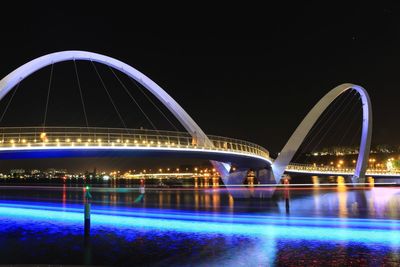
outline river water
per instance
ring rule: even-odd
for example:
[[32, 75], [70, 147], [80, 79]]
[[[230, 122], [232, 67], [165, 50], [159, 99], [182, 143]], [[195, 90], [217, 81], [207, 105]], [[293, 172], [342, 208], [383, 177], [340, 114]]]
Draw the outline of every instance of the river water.
[[137, 188], [105, 187], [91, 187], [91, 225], [90, 236], [84, 237], [84, 222], [83, 205], [85, 193], [81, 186], [0, 186], [0, 264], [47, 264], [121, 266], [248, 266], [400, 266], [400, 187], [393, 186], [377, 187], [351, 187], [340, 184], [336, 186], [308, 186], [288, 188], [278, 188], [269, 200], [235, 200], [222, 188], [146, 189], [144, 193]]

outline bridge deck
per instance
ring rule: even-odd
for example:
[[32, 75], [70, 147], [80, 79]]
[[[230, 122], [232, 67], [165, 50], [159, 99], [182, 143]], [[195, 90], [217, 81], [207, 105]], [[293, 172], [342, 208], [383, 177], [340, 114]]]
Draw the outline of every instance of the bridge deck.
[[[312, 174], [319, 175], [339, 175], [343, 176], [354, 175], [355, 170], [351, 168], [339, 168], [323, 166], [318, 166], [303, 164], [291, 163], [293, 164], [288, 165], [285, 172], [290, 173]], [[367, 169], [366, 176], [383, 177], [400, 177], [400, 171], [381, 169]]]
[[266, 149], [253, 143], [237, 139], [208, 135], [212, 144], [202, 145], [208, 143], [203, 140], [195, 140], [189, 133], [156, 130], [111, 128], [77, 127], [8, 127], [0, 129], [0, 159], [13, 158], [44, 157], [59, 155], [66, 156], [96, 156], [100, 155], [155, 156], [185, 156], [225, 161], [229, 160], [234, 162], [243, 160], [247, 161], [258, 159], [257, 165], [272, 161]]

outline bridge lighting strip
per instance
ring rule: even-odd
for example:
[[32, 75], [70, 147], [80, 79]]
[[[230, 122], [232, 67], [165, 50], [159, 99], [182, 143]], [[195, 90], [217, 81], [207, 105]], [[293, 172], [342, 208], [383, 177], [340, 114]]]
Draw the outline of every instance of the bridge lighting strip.
[[121, 147], [115, 146], [78, 146], [42, 146], [20, 147], [1, 147], [0, 152], [3, 151], [29, 151], [52, 150], [144, 150], [167, 151], [179, 151], [192, 152], [211, 153], [226, 154], [235, 155], [239, 156], [244, 157], [256, 158], [272, 164], [271, 160], [261, 156], [254, 154], [248, 154], [231, 151], [226, 151], [216, 150], [201, 148], [180, 148], [158, 147], [153, 147], [131, 146], [125, 146]]
[[143, 173], [132, 173], [127, 175], [135, 177], [150, 176], [200, 176], [200, 173], [188, 173], [184, 172], [180, 173], [145, 173], [141, 172]]
[[[306, 184], [264, 184], [244, 185], [225, 185], [225, 187], [247, 187], [245, 188], [252, 187], [282, 187], [301, 186], [315, 186], [313, 187], [322, 186], [328, 186], [335, 185], [333, 186], [348, 185], [370, 185], [370, 183], [328, 183], [314, 184], [308, 183]], [[372, 183], [375, 185], [400, 185], [394, 182], [389, 182], [391, 183]], [[207, 189], [211, 189], [213, 188], [209, 188]], [[219, 186], [222, 187], [224, 186]]]
[[[354, 173], [352, 172], [329, 172], [317, 171], [309, 170], [311, 171], [304, 170], [300, 170], [286, 169], [285, 172], [292, 173], [312, 174], [331, 175], [335, 176], [342, 175], [354, 175]], [[391, 173], [384, 174], [382, 173], [366, 173], [366, 175], [371, 176], [385, 176], [392, 177], [390, 176], [400, 177], [400, 173], [395, 173], [397, 174]]]

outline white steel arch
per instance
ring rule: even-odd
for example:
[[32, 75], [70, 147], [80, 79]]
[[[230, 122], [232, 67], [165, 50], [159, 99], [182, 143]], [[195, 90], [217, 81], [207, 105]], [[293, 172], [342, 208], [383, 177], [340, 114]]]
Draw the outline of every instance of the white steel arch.
[[326, 94], [311, 110], [296, 129], [286, 144], [277, 158], [272, 165], [273, 174], [277, 183], [279, 183], [282, 176], [286, 168], [292, 159], [298, 149], [313, 126], [320, 116], [333, 101], [340, 95], [346, 91], [352, 89], [356, 90], [361, 97], [363, 113], [362, 130], [360, 146], [354, 177], [355, 179], [364, 178], [368, 162], [372, 132], [372, 113], [371, 102], [368, 93], [363, 87], [349, 83], [345, 83], [336, 87]]
[[[153, 81], [145, 75], [131, 66], [119, 60], [101, 54], [85, 51], [70, 50], [72, 51], [65, 51], [48, 54], [35, 59], [19, 67], [3, 78], [0, 82], [0, 100], [17, 84], [33, 73], [45, 67], [58, 62], [78, 60], [98, 62], [116, 69], [124, 73], [138, 82], [143, 86], [162, 102], [168, 109], [179, 121], [193, 138], [195, 142], [202, 146], [208, 146], [212, 148], [213, 144], [202, 130], [197, 124], [189, 115], [169, 94]], [[215, 161], [210, 161], [219, 172], [223, 176], [229, 175], [230, 166], [231, 165]]]
[[9, 74], [0, 81], [0, 100], [17, 84], [33, 73], [45, 67], [55, 63], [66, 61], [80, 60], [97, 62], [114, 68], [124, 73], [138, 82], [159, 99], [174, 115], [191, 135], [201, 144], [208, 144], [209, 140], [205, 134], [195, 122], [173, 98], [164, 90], [144, 74], [127, 64], [116, 59], [96, 53], [84, 51], [63, 51], [45, 55], [35, 59], [21, 66]]

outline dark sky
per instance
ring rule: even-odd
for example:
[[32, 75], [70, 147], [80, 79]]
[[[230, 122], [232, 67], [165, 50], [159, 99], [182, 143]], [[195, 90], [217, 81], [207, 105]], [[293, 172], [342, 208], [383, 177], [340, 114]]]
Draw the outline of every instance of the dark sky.
[[[0, 76], [4, 76], [27, 61], [51, 52], [74, 49], [85, 50], [105, 54], [126, 62], [149, 76], [177, 100], [203, 129], [206, 133], [240, 138], [255, 142], [274, 152], [278, 152], [305, 115], [318, 100], [333, 87], [345, 82], [359, 84], [367, 89], [372, 99], [374, 118], [373, 143], [398, 144], [400, 128], [397, 122], [400, 112], [398, 108], [400, 81], [400, 16], [398, 8], [390, 4], [367, 5], [362, 1], [342, 6], [315, 2], [294, 6], [285, 1], [279, 6], [229, 6], [221, 7], [196, 5], [183, 7], [172, 12], [154, 3], [158, 8], [156, 12], [149, 7], [130, 8], [121, 3], [108, 1], [107, 6], [93, 5], [83, 6], [77, 2], [66, 1], [62, 4], [54, 3], [41, 6], [31, 3], [24, 7], [2, 11], [2, 33], [0, 55]], [[47, 88], [49, 68], [37, 74], [39, 88], [30, 88], [34, 95], [16, 94], [17, 108], [10, 108], [7, 120], [9, 124], [16, 124], [19, 118], [37, 113], [37, 121], [41, 122]], [[66, 63], [54, 68], [54, 83], [62, 88], [71, 89], [71, 94], [76, 96], [74, 109], [78, 115], [81, 109], [76, 87], [73, 83], [73, 66]], [[52, 89], [49, 112], [68, 114], [65, 108], [58, 108], [65, 96], [62, 90]], [[104, 117], [92, 110], [91, 121], [100, 120], [96, 125], [104, 121]], [[82, 62], [79, 67], [85, 76], [95, 75], [93, 71], [85, 70], [86, 66]], [[75, 123], [74, 116], [63, 116], [67, 125]], [[101, 101], [92, 95], [88, 98], [103, 105]], [[27, 91], [28, 81], [20, 87]]]

